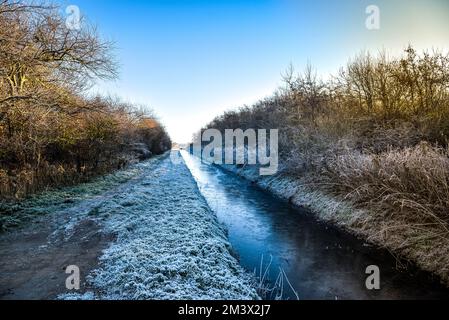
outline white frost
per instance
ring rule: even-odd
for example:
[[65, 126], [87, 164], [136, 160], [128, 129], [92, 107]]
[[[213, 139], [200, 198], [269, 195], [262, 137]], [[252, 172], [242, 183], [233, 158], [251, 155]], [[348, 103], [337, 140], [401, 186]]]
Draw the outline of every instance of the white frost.
[[[258, 299], [252, 276], [245, 272], [238, 262], [230, 253], [230, 245], [226, 238], [224, 230], [200, 193], [194, 180], [184, 163], [174, 165], [168, 157], [159, 161], [150, 161], [140, 166], [142, 179], [137, 179], [117, 196], [107, 199], [97, 207], [97, 217], [105, 232], [117, 234], [117, 239], [104, 253], [100, 260], [100, 268], [88, 275], [88, 281], [96, 293], [95, 299], [192, 299], [196, 300], [209, 299]], [[72, 299], [95, 298], [90, 294], [86, 296], [61, 296], [62, 299]]]

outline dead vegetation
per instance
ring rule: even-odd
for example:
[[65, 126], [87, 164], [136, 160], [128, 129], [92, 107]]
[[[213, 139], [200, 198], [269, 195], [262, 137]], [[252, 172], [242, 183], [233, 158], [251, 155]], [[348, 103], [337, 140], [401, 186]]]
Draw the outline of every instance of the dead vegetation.
[[[449, 57], [447, 53], [437, 51], [418, 53], [410, 46], [400, 57], [389, 57], [385, 52], [374, 56], [369, 53], [362, 53], [353, 59], [336, 75], [330, 77], [328, 81], [321, 80], [310, 66], [304, 72], [297, 75], [291, 67], [284, 75], [286, 85], [272, 96], [252, 106], [229, 112], [217, 118], [206, 127], [220, 130], [240, 128], [280, 129], [281, 175], [296, 179], [297, 183], [332, 195], [361, 209], [365, 214], [354, 214], [350, 228], [398, 254], [416, 262], [423, 268], [438, 274], [449, 284], [449, 153], [448, 148], [449, 126]], [[340, 220], [337, 215], [333, 220]]]
[[59, 8], [45, 3], [0, 0], [0, 198], [18, 199], [49, 187], [84, 181], [92, 176], [122, 167], [133, 158], [136, 150], [147, 155], [163, 152], [169, 148], [171, 143], [164, 129], [150, 112], [138, 112], [136, 107], [113, 98], [89, 97], [85, 92], [99, 79], [114, 79], [117, 75], [116, 63], [112, 54], [113, 44], [100, 38], [94, 27], [82, 20], [79, 31], [67, 28], [64, 18], [59, 13]]

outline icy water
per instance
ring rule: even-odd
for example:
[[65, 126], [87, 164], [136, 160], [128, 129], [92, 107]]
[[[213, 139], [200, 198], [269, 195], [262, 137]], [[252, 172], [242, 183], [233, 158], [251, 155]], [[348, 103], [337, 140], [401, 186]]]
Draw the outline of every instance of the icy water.
[[[211, 208], [215, 211], [219, 220], [228, 228], [228, 237], [242, 266], [250, 271], [255, 271], [258, 276], [268, 270], [267, 277], [273, 285], [282, 269], [285, 273], [283, 299], [291, 299], [339, 299], [449, 299], [449, 291], [425, 273], [410, 270], [406, 271], [399, 271], [397, 262], [388, 252], [370, 247], [354, 237], [318, 222], [305, 211], [293, 207], [286, 203], [255, 187], [249, 182], [214, 166], [204, 164], [197, 158], [183, 151], [182, 154], [203, 195]], [[381, 272], [381, 291], [371, 291], [366, 289], [366, 268], [371, 265], [377, 265]]]

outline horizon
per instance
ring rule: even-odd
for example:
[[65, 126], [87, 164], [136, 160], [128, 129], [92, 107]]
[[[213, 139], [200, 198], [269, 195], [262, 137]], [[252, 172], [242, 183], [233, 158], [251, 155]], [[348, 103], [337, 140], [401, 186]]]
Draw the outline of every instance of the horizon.
[[[110, 82], [101, 81], [92, 88], [91, 93], [116, 96], [128, 101], [151, 108], [166, 127], [173, 141], [182, 144], [191, 141], [192, 135], [223, 112], [252, 104], [273, 94], [282, 84], [281, 74], [291, 65], [299, 72], [310, 62], [321, 76], [325, 77], [336, 72], [352, 57], [363, 51], [375, 53], [384, 48], [393, 55], [397, 55], [410, 44], [419, 51], [433, 48], [446, 51], [449, 45], [444, 26], [449, 19], [449, 2], [442, 0], [425, 1], [419, 0], [374, 1], [354, 0], [338, 3], [323, 0], [312, 3], [301, 1], [200, 1], [137, 1], [112, 5], [104, 0], [94, 1], [81, 0], [73, 3], [68, 1], [56, 1], [64, 10], [69, 4], [79, 7], [81, 14], [98, 27], [103, 38], [112, 40], [116, 46], [115, 53], [120, 64], [120, 76], [118, 80]], [[380, 11], [380, 30], [368, 30], [364, 24], [368, 16], [365, 9], [370, 5], [377, 5]]]

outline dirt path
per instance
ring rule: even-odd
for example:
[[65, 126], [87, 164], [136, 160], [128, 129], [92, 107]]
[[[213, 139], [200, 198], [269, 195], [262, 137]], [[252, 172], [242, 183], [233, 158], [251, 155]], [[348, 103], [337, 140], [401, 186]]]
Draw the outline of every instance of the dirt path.
[[[59, 295], [67, 292], [65, 285], [67, 276], [65, 272], [68, 265], [77, 265], [82, 271], [81, 280], [98, 266], [101, 253], [117, 238], [114, 234], [104, 232], [96, 218], [89, 215], [93, 213], [100, 202], [110, 199], [124, 191], [138, 179], [142, 179], [141, 174], [133, 173], [117, 181], [117, 175], [106, 176], [108, 190], [104, 190], [104, 181], [85, 184], [91, 194], [82, 195], [86, 198], [78, 202], [71, 199], [61, 199], [65, 192], [57, 191], [51, 192], [33, 200], [39, 203], [43, 201], [52, 201], [68, 202], [61, 211], [52, 207], [56, 203], [50, 203], [45, 213], [32, 219], [23, 226], [6, 233], [0, 234], [0, 299], [5, 300], [31, 300], [56, 299]], [[81, 281], [81, 292], [86, 292], [94, 289], [85, 281]], [[68, 194], [78, 194], [78, 190], [74, 189]]]
[[[66, 291], [65, 284], [66, 277], [65, 270], [68, 265], [78, 265], [84, 272], [88, 273], [98, 266], [98, 259], [102, 252], [115, 237], [101, 232], [99, 227], [95, 221], [87, 219], [80, 221], [73, 230], [73, 234], [67, 240], [62, 237], [58, 240], [49, 242], [54, 230], [44, 220], [39, 223], [29, 226], [22, 230], [3, 237], [0, 242], [0, 299], [25, 299], [30, 300], [54, 299]], [[85, 291], [90, 289], [84, 281], [81, 285], [81, 290]]]
[[[259, 297], [252, 286], [252, 279], [239, 265], [237, 261], [230, 253], [230, 247], [223, 229], [201, 195], [193, 178], [184, 163], [174, 164], [169, 157], [159, 157], [91, 183], [64, 191], [65, 198], [60, 196], [61, 190], [46, 194], [34, 200], [45, 214], [34, 219], [21, 228], [0, 235], [0, 299], [131, 299], [251, 299]], [[65, 287], [65, 268], [70, 265], [77, 265], [81, 271], [81, 290], [69, 293]]]

